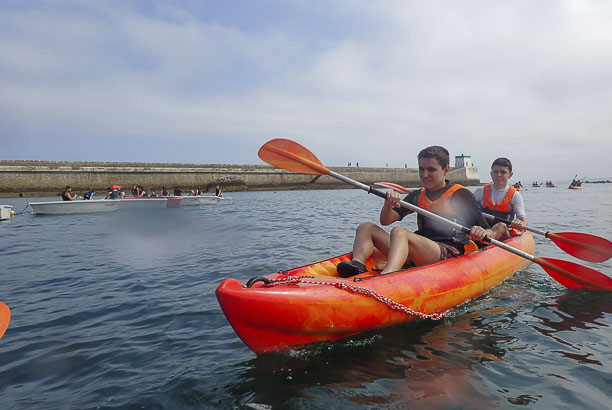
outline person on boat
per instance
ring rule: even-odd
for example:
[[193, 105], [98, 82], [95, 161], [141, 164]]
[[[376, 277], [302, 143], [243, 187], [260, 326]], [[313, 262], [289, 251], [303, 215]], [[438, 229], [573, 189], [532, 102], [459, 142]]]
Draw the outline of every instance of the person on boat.
[[158, 196], [154, 190], [153, 190], [149, 193], [148, 197], [153, 198], [158, 197]]
[[122, 190], [121, 186], [113, 185], [114, 186], [110, 187], [108, 192], [104, 199], [121, 199], [125, 198], [125, 194]]
[[139, 191], [138, 193], [138, 188], [136, 184], [133, 184], [131, 188], [131, 193], [133, 197], [138, 197]]
[[523, 199], [520, 193], [515, 186], [509, 186], [507, 183], [513, 174], [511, 161], [503, 156], [495, 160], [492, 164], [490, 174], [493, 182], [478, 188], [473, 192], [476, 199], [485, 213], [508, 220], [512, 221], [509, 228], [505, 223], [500, 222], [492, 226], [493, 234], [490, 238], [498, 240], [504, 240], [510, 237], [509, 229], [518, 229], [520, 225], [527, 225], [526, 213], [524, 208]]
[[198, 196], [202, 195], [202, 191], [201, 191], [200, 187], [197, 187], [194, 192], [195, 197], [196, 196]]
[[61, 194], [62, 201], [71, 201], [77, 198], [77, 195], [71, 193], [71, 186], [67, 185], [66, 184], [64, 192], [63, 190]]
[[137, 187], [137, 197], [141, 198], [142, 197], [147, 197], [147, 193], [143, 186], [141, 186], [141, 185]]
[[176, 186], [174, 188], [174, 196], [182, 196], [183, 191]]
[[168, 192], [165, 186], [162, 186], [162, 190], [161, 195], [163, 197], [169, 196]]
[[[432, 146], [421, 150], [418, 155], [419, 176], [424, 188], [408, 193], [404, 201], [453, 220], [462, 225], [472, 227], [469, 235], [456, 231], [444, 224], [419, 214], [417, 218], [418, 229], [415, 233], [399, 226], [392, 229], [390, 234], [376, 224], [369, 222], [358, 225], [353, 247], [352, 261], [338, 263], [337, 270], [340, 277], [348, 277], [368, 271], [364, 264], [372, 254], [375, 247], [387, 256], [387, 264], [381, 273], [394, 272], [407, 265], [413, 264], [419, 266], [459, 256], [465, 252], [465, 247], [471, 240], [482, 241], [485, 236], [493, 233], [485, 219], [480, 208], [471, 191], [458, 184], [451, 184], [445, 177], [449, 170], [449, 153], [444, 147]], [[402, 219], [413, 212], [399, 205], [401, 197], [397, 191], [389, 190], [380, 214], [380, 223], [386, 226]]]
[[220, 197], [222, 197], [222, 192], [219, 185], [216, 185], [215, 190], [215, 196]]
[[92, 200], [95, 194], [94, 190], [92, 189], [91, 189], [83, 195], [83, 200]]

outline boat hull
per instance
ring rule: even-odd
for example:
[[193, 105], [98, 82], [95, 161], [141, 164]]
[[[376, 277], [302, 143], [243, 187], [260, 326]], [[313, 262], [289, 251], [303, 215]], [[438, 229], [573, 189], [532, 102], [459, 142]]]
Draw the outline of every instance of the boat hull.
[[41, 215], [45, 214], [47, 215], [91, 213], [108, 212], [117, 211], [119, 208], [119, 204], [117, 200], [76, 200], [74, 201], [61, 201], [39, 202], [29, 202], [28, 204], [36, 214]]
[[[320, 341], [334, 341], [366, 331], [419, 320], [421, 316], [392, 309], [372, 296], [340, 288], [341, 284], [348, 284], [370, 293], [381, 295], [414, 311], [426, 314], [440, 313], [484, 293], [527, 265], [529, 261], [497, 247], [491, 246], [473, 253], [445, 261], [384, 275], [373, 275], [371, 271], [348, 279], [338, 278], [335, 267], [339, 262], [350, 259], [351, 254], [346, 254], [307, 266], [268, 275], [267, 280], [300, 276], [315, 276], [304, 281], [318, 281], [326, 284], [311, 284], [305, 283], [271, 286], [258, 282], [249, 288], [234, 279], [227, 279], [220, 284], [216, 292], [219, 303], [228, 320], [238, 335], [248, 347], [258, 354], [285, 350]], [[506, 241], [509, 245], [529, 253], [535, 252], [535, 242], [528, 232]], [[370, 270], [383, 267], [384, 257], [378, 253], [365, 263]]]
[[180, 206], [196, 206], [200, 204], [199, 199], [201, 197], [195, 196], [182, 196], [181, 199]]
[[0, 220], [3, 220], [11, 218], [12, 206], [6, 205], [0, 205]]
[[199, 199], [199, 204], [201, 205], [212, 204], [216, 204], [218, 198], [214, 196], [200, 196]]
[[148, 197], [138, 198], [126, 197], [128, 198], [113, 200], [119, 202], [119, 209], [123, 211], [124, 210], [138, 210], [136, 211], [158, 209], [166, 208], [167, 204], [167, 199], [163, 198]]

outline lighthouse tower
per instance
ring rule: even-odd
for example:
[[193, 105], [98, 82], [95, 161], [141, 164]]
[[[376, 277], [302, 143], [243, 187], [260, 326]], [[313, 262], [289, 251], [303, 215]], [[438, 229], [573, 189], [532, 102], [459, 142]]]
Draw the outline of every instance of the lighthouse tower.
[[458, 168], [472, 168], [473, 166], [472, 160], [471, 156], [462, 154], [459, 156], [455, 156], [455, 167]]

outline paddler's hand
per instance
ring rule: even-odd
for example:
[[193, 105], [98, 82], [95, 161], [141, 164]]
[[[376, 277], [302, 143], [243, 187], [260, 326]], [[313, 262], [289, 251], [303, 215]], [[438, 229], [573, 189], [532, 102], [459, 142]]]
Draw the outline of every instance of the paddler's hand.
[[524, 224], [522, 220], [518, 218], [515, 218], [511, 223], [509, 227], [509, 229], [514, 229], [519, 230], [522, 225]]
[[488, 235], [488, 231], [485, 229], [479, 226], [473, 226], [470, 231], [470, 235], [467, 235], [469, 239], [476, 241], [481, 241]]
[[394, 190], [388, 190], [386, 194], [386, 200], [385, 205], [391, 208], [400, 206], [399, 203], [401, 200], [401, 194], [398, 192]]

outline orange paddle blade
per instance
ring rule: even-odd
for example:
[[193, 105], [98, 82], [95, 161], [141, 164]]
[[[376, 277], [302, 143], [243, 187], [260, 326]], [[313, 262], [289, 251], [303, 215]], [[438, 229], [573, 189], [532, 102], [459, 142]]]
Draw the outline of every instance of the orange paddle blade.
[[264, 144], [259, 150], [258, 155], [262, 160], [276, 167], [298, 173], [316, 175], [329, 175], [330, 170], [326, 168], [312, 152], [298, 143], [285, 139], [273, 139]]
[[567, 232], [549, 233], [546, 236], [550, 239], [560, 248], [566, 252], [580, 259], [591, 262], [603, 262], [612, 257], [612, 242], [604, 238], [588, 234]]
[[395, 183], [387, 182], [376, 182], [375, 185], [381, 186], [383, 187], [390, 188], [402, 193], [409, 193], [413, 191], [400, 185]]
[[587, 289], [597, 291], [612, 291], [612, 278], [609, 277], [595, 270], [582, 265], [567, 261], [549, 258], [541, 258], [537, 257], [532, 261], [537, 263], [554, 279], [564, 286], [571, 289]]
[[10, 310], [7, 305], [2, 302], [0, 302], [0, 337], [1, 339], [9, 325], [11, 315]]

